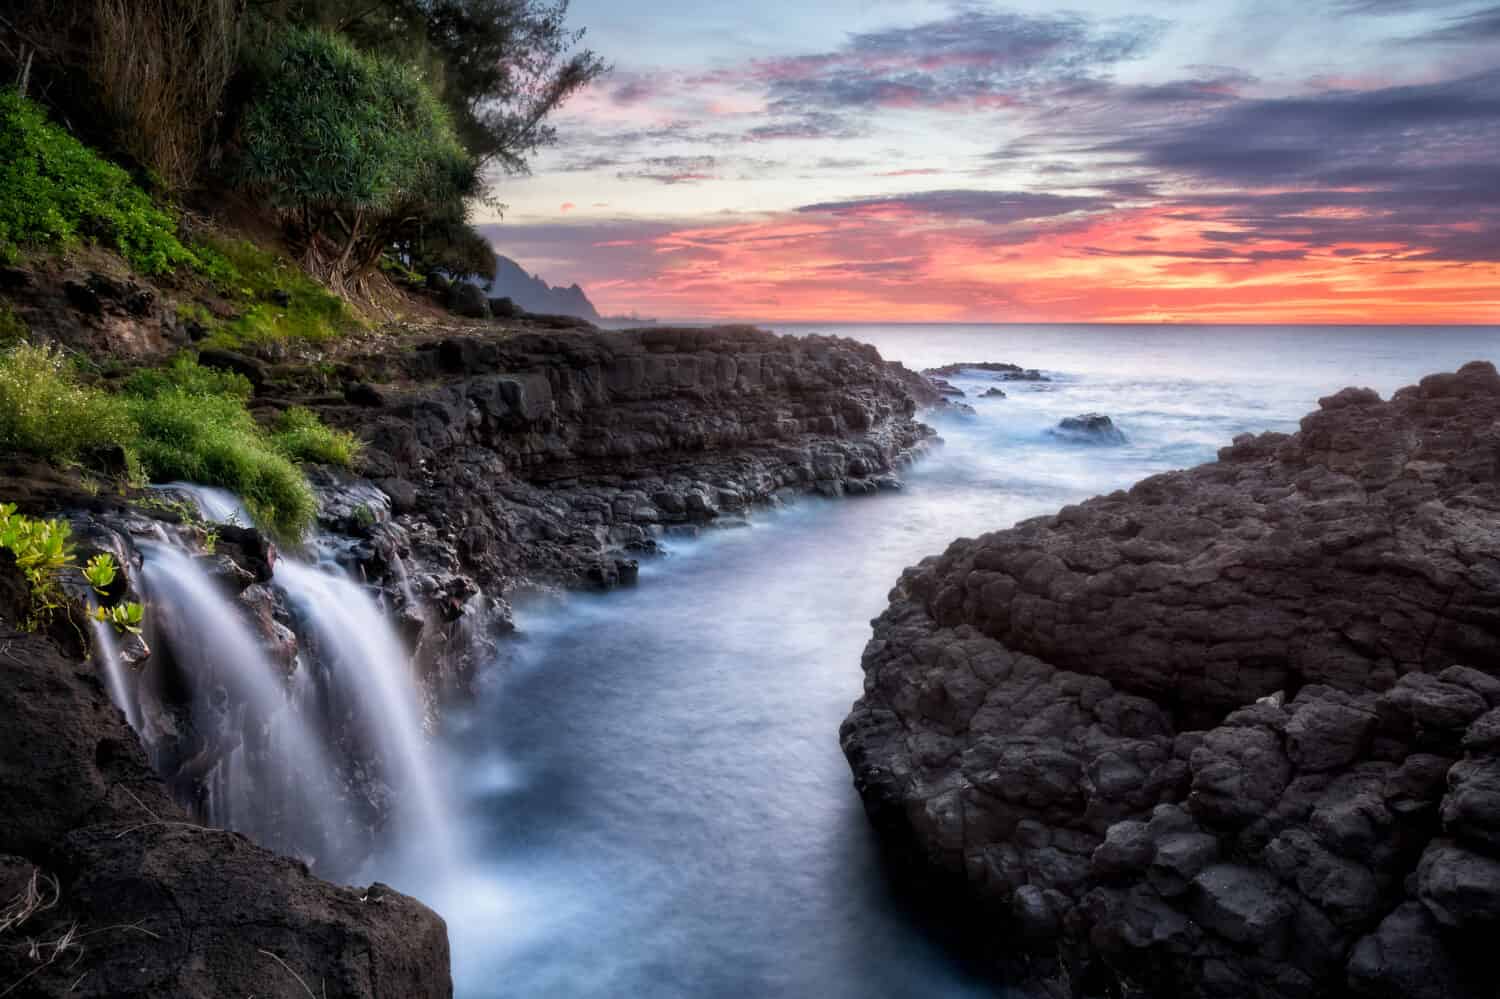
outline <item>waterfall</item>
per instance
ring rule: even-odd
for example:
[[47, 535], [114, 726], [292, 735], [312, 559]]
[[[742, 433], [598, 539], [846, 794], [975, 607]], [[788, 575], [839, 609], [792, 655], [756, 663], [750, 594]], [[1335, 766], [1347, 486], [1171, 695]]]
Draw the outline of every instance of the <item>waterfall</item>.
[[[93, 638], [93, 652], [98, 665], [102, 665], [112, 699], [122, 712], [131, 728], [139, 732], [140, 720], [138, 711], [125, 676], [126, 668], [120, 657], [118, 644], [111, 624], [89, 615]], [[95, 605], [91, 600], [90, 605], [91, 611]]]
[[254, 522], [248, 510], [237, 496], [228, 490], [186, 482], [177, 481], [152, 487], [157, 489], [175, 491], [189, 496], [197, 506], [202, 517], [208, 522], [251, 527]]
[[449, 850], [449, 829], [426, 747], [419, 706], [422, 702], [418, 685], [399, 635], [366, 589], [342, 575], [283, 559], [275, 565], [274, 580], [288, 595], [311, 630], [322, 662], [335, 676], [339, 690], [383, 756], [386, 780], [399, 783], [398, 789], [415, 808], [396, 810], [406, 826], [402, 831], [440, 863]]
[[193, 693], [193, 722], [202, 743], [193, 758], [180, 764], [179, 773], [204, 785], [208, 821], [244, 832], [262, 844], [336, 863], [349, 858], [348, 839], [358, 832], [337, 772], [320, 737], [316, 706], [305, 696], [293, 698], [284, 674], [270, 661], [239, 607], [220, 588], [199, 561], [168, 545], [146, 545], [144, 578], [151, 601], [153, 626]]

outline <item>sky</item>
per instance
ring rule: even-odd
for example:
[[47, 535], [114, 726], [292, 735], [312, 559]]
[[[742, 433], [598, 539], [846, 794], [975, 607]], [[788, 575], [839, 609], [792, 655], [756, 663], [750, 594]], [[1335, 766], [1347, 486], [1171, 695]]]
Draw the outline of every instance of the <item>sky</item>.
[[556, 116], [561, 141], [535, 157], [529, 176], [497, 178], [493, 193], [504, 208], [484, 207], [476, 218], [497, 249], [554, 284], [580, 282], [602, 312], [669, 319], [958, 322], [1500, 323], [1500, 7], [1491, 0], [1158, 0], [1154, 3], [916, 2], [909, 0], [573, 0], [568, 18], [614, 69]]

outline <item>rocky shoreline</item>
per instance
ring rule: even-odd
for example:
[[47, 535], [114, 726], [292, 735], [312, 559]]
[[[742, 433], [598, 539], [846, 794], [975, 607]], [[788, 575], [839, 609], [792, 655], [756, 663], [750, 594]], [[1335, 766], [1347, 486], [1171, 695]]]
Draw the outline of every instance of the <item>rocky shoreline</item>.
[[[368, 443], [359, 477], [324, 470], [313, 476], [321, 507], [317, 547], [380, 592], [427, 682], [430, 709], [465, 688], [490, 639], [509, 626], [508, 594], [527, 586], [606, 587], [633, 582], [637, 558], [653, 554], [666, 536], [737, 522], [752, 508], [805, 493], [836, 497], [899, 488], [898, 470], [927, 447], [933, 432], [914, 418], [918, 405], [932, 401], [926, 381], [857, 342], [823, 337], [791, 338], [749, 329], [555, 330], [451, 325], [416, 336], [355, 342], [332, 358], [298, 362], [206, 351], [199, 361], [241, 371], [256, 385], [255, 407], [308, 406]], [[0, 835], [0, 893], [25, 919], [7, 923], [0, 987], [21, 982], [13, 995], [154, 996], [240, 992], [252, 981], [257, 995], [305, 996], [304, 983], [344, 996], [445, 996], [451, 994], [444, 923], [422, 905], [379, 885], [357, 890], [334, 886], [234, 833], [207, 829], [184, 806], [210, 793], [199, 784], [239, 743], [198, 728], [191, 681], [136, 639], [124, 644], [131, 683], [141, 685], [141, 739], [114, 707], [73, 623], [61, 622], [51, 637], [21, 635], [8, 626], [0, 641], [18, 681], [6, 693], [10, 725], [0, 799], [14, 823]], [[257, 531], [202, 522], [169, 491], [102, 495], [72, 474], [20, 459], [7, 465], [8, 495], [26, 515], [68, 518], [84, 553], [110, 551], [124, 570], [121, 598], [143, 599], [141, 545], [171, 536], [208, 549], [198, 560], [237, 605], [293, 686], [309, 661], [298, 647], [293, 609], [269, 582], [278, 547]], [[341, 792], [367, 801], [369, 828], [380, 826], [382, 784], [354, 771]], [[12, 590], [14, 567], [0, 565], [0, 589]], [[19, 621], [18, 606], [5, 605], [0, 620]]]
[[1297, 433], [1238, 437], [1212, 464], [1149, 478], [1130, 488], [976, 539], [965, 539], [903, 574], [864, 654], [865, 689], [840, 734], [868, 813], [901, 870], [965, 910], [991, 955], [1058, 994], [1473, 999], [1493, 995], [1484, 946], [1500, 922], [1500, 455], [1500, 378], [1491, 364], [1475, 363], [1381, 399], [1369, 390], [1348, 389], [1325, 399]]

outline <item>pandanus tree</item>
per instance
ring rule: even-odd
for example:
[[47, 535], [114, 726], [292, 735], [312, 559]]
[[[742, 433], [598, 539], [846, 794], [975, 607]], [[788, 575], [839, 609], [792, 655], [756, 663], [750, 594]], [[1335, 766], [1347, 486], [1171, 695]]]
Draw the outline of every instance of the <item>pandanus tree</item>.
[[362, 296], [385, 248], [410, 235], [428, 219], [464, 217], [466, 201], [479, 191], [479, 166], [460, 142], [447, 110], [412, 64], [359, 51], [343, 39], [320, 30], [293, 28], [280, 32], [260, 49], [250, 68], [247, 99], [238, 128], [238, 181], [279, 213], [306, 268], [341, 294]]

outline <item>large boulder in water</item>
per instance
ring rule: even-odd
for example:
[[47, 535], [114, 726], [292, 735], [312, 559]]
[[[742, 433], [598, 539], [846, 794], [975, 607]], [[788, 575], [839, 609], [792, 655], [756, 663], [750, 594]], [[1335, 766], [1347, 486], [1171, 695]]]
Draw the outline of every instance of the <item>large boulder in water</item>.
[[1109, 416], [1097, 413], [1089, 413], [1078, 416], [1065, 418], [1049, 432], [1056, 438], [1072, 442], [1094, 444], [1122, 444], [1126, 442], [1125, 434], [1117, 428]]
[[1207, 465], [1151, 477], [1131, 488], [953, 546], [903, 574], [864, 654], [865, 686], [840, 734], [868, 813], [904, 870], [991, 917], [992, 953], [1032, 947], [1026, 968], [1066, 966], [1070, 979], [1099, 994], [1292, 997], [1494, 996], [1489, 942], [1500, 925], [1500, 515], [1500, 378], [1491, 364], [1475, 363], [1381, 399], [1369, 389], [1348, 389], [1324, 399], [1295, 434], [1242, 435]]

